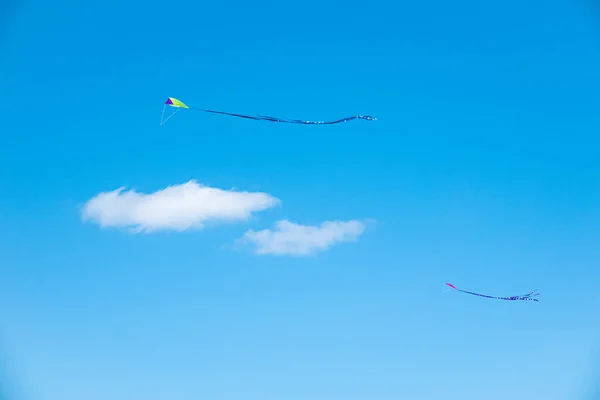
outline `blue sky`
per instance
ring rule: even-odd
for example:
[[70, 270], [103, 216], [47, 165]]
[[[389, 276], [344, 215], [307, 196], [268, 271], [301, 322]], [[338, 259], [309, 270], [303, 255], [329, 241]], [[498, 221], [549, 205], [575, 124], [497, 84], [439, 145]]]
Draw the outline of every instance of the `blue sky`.
[[[196, 2], [45, 2], [33, 0], [8, 5], [0, 78], [4, 107], [0, 149], [0, 373], [15, 398], [37, 400], [206, 398], [223, 400], [457, 398], [470, 399], [583, 398], [599, 374], [600, 165], [597, 159], [600, 96], [600, 10], [590, 2], [567, 1], [443, 2], [353, 2], [307, 1], [300, 4], [245, 2], [204, 4]], [[356, 114], [377, 115], [378, 122], [357, 121], [329, 127], [263, 123], [195, 112], [181, 113], [159, 128], [161, 105], [170, 95], [198, 107], [293, 118], [330, 119]], [[318, 228], [323, 221], [355, 221], [347, 240], [335, 242], [335, 230], [286, 232], [280, 241], [239, 243], [245, 233], [275, 228], [278, 220]], [[445, 283], [497, 295], [514, 295], [538, 288], [541, 302], [500, 302], [443, 291]], [[92, 203], [85, 202], [122, 187], [148, 196]], [[101, 227], [99, 221], [158, 228], [154, 231], [134, 234], [130, 228]], [[303, 247], [306, 254], [260, 254], [261, 247], [282, 252]], [[157, 198], [155, 193], [168, 187], [190, 190]], [[229, 219], [208, 219], [202, 228], [183, 229], [216, 214]], [[223, 199], [215, 200], [205, 187], [217, 188]]]

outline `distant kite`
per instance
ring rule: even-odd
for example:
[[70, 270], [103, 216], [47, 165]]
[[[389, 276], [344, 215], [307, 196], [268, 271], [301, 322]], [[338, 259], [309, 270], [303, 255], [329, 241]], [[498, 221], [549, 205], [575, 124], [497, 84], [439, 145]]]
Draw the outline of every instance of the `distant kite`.
[[529, 293], [524, 295], [505, 297], [499, 297], [486, 295], [467, 291], [456, 288], [455, 286], [447, 282], [446, 285], [458, 291], [465, 293], [482, 297], [495, 299], [506, 300], [521, 300], [526, 301], [524, 300], [534, 301], [538, 302], [539, 301], [531, 296], [538, 296], [537, 289]]
[[[169, 119], [179, 111], [182, 109], [187, 109], [231, 116], [242, 118], [257, 120], [263, 120], [273, 122], [300, 124], [319, 124], [323, 125], [336, 124], [356, 119], [361, 119], [369, 121], [373, 121], [377, 118], [369, 116], [354, 116], [332, 121], [315, 121], [293, 120], [282, 119], [273, 117], [263, 116], [254, 116], [237, 114], [212, 110], [190, 107], [179, 100], [171, 97], [170, 96], [164, 104], [161, 120], [161, 126]], [[165, 119], [165, 111], [167, 106], [176, 108], [176, 111], [171, 114]]]

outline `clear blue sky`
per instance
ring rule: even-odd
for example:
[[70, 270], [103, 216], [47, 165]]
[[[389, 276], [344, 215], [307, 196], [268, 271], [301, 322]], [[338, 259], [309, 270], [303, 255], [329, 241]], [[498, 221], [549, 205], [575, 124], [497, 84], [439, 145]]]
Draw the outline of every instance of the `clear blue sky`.
[[[19, 400], [192, 399], [246, 400], [479, 399], [579, 399], [599, 375], [600, 235], [600, 10], [589, 1], [382, 1], [228, 2], [103, 1], [94, 3], [30, 0], [9, 5], [1, 46], [0, 87], [4, 99], [0, 143], [0, 370]], [[242, 222], [215, 225], [199, 230], [137, 234], [81, 222], [80, 205], [100, 192], [125, 187], [148, 193], [192, 180], [218, 188], [267, 192], [283, 203]], [[310, 257], [256, 255], [247, 249], [233, 251], [227, 246], [249, 229], [265, 229], [281, 218], [308, 225], [327, 220], [374, 219], [356, 242], [339, 244]], [[199, 107], [294, 118], [327, 119], [361, 113], [378, 116], [378, 122], [356, 121], [338, 126], [303, 126], [263, 123], [193, 112], [180, 114], [159, 128], [161, 107], [168, 95]], [[538, 288], [540, 303], [493, 301], [452, 292], [441, 295], [445, 283], [497, 295], [514, 295]]]

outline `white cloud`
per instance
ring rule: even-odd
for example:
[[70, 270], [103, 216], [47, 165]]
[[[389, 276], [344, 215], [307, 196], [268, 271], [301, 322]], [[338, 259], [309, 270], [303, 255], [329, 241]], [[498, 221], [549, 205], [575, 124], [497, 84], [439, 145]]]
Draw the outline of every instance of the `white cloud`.
[[198, 229], [203, 227], [208, 220], [223, 220], [232, 221], [249, 219], [252, 214], [275, 206], [280, 203], [279, 199], [273, 197], [266, 193], [226, 190], [204, 186], [193, 180], [180, 185], [173, 185], [149, 194], [139, 193], [134, 190], [125, 191], [122, 187], [116, 190], [100, 193], [83, 205], [82, 216], [83, 221], [91, 220], [103, 227], [128, 227], [134, 232], [153, 232], [161, 230], [183, 231], [189, 229]]
[[305, 256], [324, 251], [336, 243], [355, 241], [364, 231], [366, 227], [365, 223], [357, 220], [343, 221], [326, 221], [317, 226], [300, 225], [286, 220], [281, 220], [275, 223], [275, 229], [265, 229], [260, 231], [248, 230], [240, 240], [241, 242], [255, 244], [255, 253], [259, 254]]

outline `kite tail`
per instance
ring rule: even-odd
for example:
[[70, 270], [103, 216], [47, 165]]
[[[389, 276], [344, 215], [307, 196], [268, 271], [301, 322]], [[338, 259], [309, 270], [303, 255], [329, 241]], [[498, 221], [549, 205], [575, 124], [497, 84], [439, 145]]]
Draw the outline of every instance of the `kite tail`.
[[365, 116], [361, 115], [353, 116], [331, 121], [313, 121], [293, 119], [285, 119], [267, 116], [260, 115], [256, 116], [233, 113], [226, 112], [214, 110], [197, 108], [190, 108], [194, 110], [217, 114], [249, 119], [256, 120], [262, 120], [272, 122], [286, 123], [299, 124], [320, 124], [325, 125], [336, 124], [350, 121], [356, 119], [361, 119], [369, 121], [375, 121], [377, 118], [370, 116]]
[[532, 297], [533, 296], [538, 296], [539, 294], [536, 290], [524, 295], [505, 297], [492, 296], [458, 289], [457, 287], [447, 282], [446, 285], [457, 291], [468, 294], [487, 298], [503, 300], [518, 301], [516, 300], [523, 301], [533, 301], [538, 302], [539, 300]]

